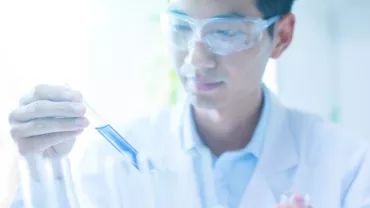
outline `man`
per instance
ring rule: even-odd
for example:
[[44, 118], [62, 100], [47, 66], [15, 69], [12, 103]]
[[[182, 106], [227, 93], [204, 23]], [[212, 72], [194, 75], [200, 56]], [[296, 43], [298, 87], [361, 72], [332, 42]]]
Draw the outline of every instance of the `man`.
[[[213, 156], [213, 173], [216, 177], [215, 185], [217, 195], [223, 204], [232, 208], [256, 207], [260, 208], [279, 207], [301, 207], [302, 197], [298, 194], [308, 194], [313, 207], [330, 207], [359, 208], [370, 207], [370, 167], [369, 146], [367, 142], [343, 135], [332, 126], [315, 116], [283, 107], [271, 92], [260, 83], [269, 58], [279, 58], [291, 43], [295, 24], [295, 16], [290, 12], [294, 0], [173, 0], [169, 5], [168, 11], [162, 17], [163, 28], [168, 39], [173, 62], [187, 95], [187, 101], [173, 109], [166, 109], [157, 115], [156, 119], [140, 121], [131, 129], [129, 138], [139, 146], [146, 146], [148, 151], [157, 151], [167, 142], [172, 142], [174, 138], [182, 142], [182, 151], [209, 149]], [[88, 126], [88, 122], [84, 116], [85, 110], [80, 93], [58, 86], [40, 85], [22, 99], [19, 107], [10, 114], [11, 133], [18, 145], [20, 153], [28, 158], [41, 153], [45, 156], [57, 156], [69, 153], [77, 136]], [[295, 192], [296, 205], [279, 204], [280, 195], [287, 192]], [[103, 146], [93, 145], [102, 153]], [[86, 159], [94, 155], [85, 154]]]

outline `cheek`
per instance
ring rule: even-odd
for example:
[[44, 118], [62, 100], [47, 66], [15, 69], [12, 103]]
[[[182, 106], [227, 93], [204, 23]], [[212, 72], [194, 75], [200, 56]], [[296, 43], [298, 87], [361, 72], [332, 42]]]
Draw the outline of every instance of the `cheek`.
[[222, 62], [223, 68], [227, 69], [230, 78], [237, 79], [243, 79], [243, 80], [256, 78], [255, 77], [255, 75], [258, 74], [258, 70], [260, 62], [258, 57], [251, 51], [247, 51], [249, 52], [241, 52], [224, 58]]
[[240, 91], [257, 87], [259, 87], [261, 82], [265, 66], [268, 60], [268, 56], [266, 57], [266, 53], [262, 51], [260, 47], [257, 47], [252, 49], [238, 53], [233, 54], [224, 57], [220, 59], [220, 63], [222, 68], [226, 69], [229, 77], [229, 87], [236, 91]]

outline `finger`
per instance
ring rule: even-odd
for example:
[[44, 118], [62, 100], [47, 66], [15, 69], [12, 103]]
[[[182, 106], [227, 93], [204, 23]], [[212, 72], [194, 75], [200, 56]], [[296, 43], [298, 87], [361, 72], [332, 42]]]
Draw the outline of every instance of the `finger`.
[[293, 208], [292, 205], [291, 205], [280, 204], [275, 207], [277, 208]]
[[305, 200], [304, 196], [303, 196], [299, 194], [294, 194], [293, 197], [293, 202], [298, 203], [304, 203], [305, 201]]
[[80, 130], [76, 131], [65, 132], [46, 134], [32, 137], [17, 139], [16, 141], [18, 148], [19, 153], [24, 156], [26, 156], [43, 152], [50, 147], [69, 140], [73, 139], [77, 136], [83, 132], [83, 130]]
[[44, 100], [39, 100], [24, 106], [21, 106], [12, 112], [9, 116], [9, 123], [18, 122], [24, 122], [29, 121], [34, 119], [50, 117], [81, 117], [85, 114], [86, 110], [85, 106], [81, 103], [63, 102], [56, 102]]
[[[307, 208], [307, 207], [306, 207], [303, 205], [299, 205], [293, 204], [295, 205], [277, 205], [276, 208]], [[309, 207], [308, 208], [312, 208], [313, 207]]]
[[[53, 155], [57, 156], [64, 155], [70, 152], [72, 149], [75, 143], [75, 140], [71, 140], [73, 141], [63, 142], [52, 146], [51, 148], [55, 154]], [[51, 156], [53, 156], [52, 154]]]
[[306, 208], [306, 204], [308, 203], [303, 195], [299, 194], [294, 194], [293, 197], [293, 204], [294, 204], [296, 208]]
[[307, 205], [309, 206], [295, 204], [291, 205], [284, 204], [280, 204], [275, 207], [277, 208], [312, 208], [312, 207], [311, 205]]
[[83, 98], [81, 93], [80, 92], [69, 89], [67, 87], [54, 85], [48, 85], [42, 84], [44, 85], [39, 85], [34, 88], [31, 92], [22, 97], [20, 101], [20, 105], [25, 105], [29, 104], [38, 100], [62, 101], [77, 102], [82, 102]]
[[74, 131], [86, 128], [89, 124], [87, 118], [44, 118], [42, 119], [35, 119], [31, 121], [17, 124], [13, 125], [11, 130], [11, 134], [14, 139], [19, 138], [23, 138], [52, 133], [62, 132], [69, 131]]

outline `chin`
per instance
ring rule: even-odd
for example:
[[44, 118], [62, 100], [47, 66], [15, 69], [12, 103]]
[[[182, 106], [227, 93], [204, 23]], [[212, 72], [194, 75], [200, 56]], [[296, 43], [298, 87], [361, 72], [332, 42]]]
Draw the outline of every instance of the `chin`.
[[222, 107], [223, 106], [222, 103], [218, 102], [214, 99], [210, 97], [201, 95], [192, 94], [188, 94], [189, 100], [194, 107], [202, 109], [215, 110], [216, 110]]

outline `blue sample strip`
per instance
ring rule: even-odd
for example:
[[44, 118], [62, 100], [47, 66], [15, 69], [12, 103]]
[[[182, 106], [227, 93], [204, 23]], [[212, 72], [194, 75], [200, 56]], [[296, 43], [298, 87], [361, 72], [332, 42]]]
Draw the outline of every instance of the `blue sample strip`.
[[[108, 124], [108, 125], [103, 126], [101, 127], [97, 127], [96, 130], [102, 135], [103, 135], [106, 140], [110, 143], [122, 154], [127, 154], [131, 156], [132, 160], [132, 164], [139, 170], [138, 160], [137, 155], [138, 157], [138, 151], [129, 144], [115, 129]], [[149, 162], [149, 169], [152, 170], [154, 169], [154, 166], [150, 160]]]

